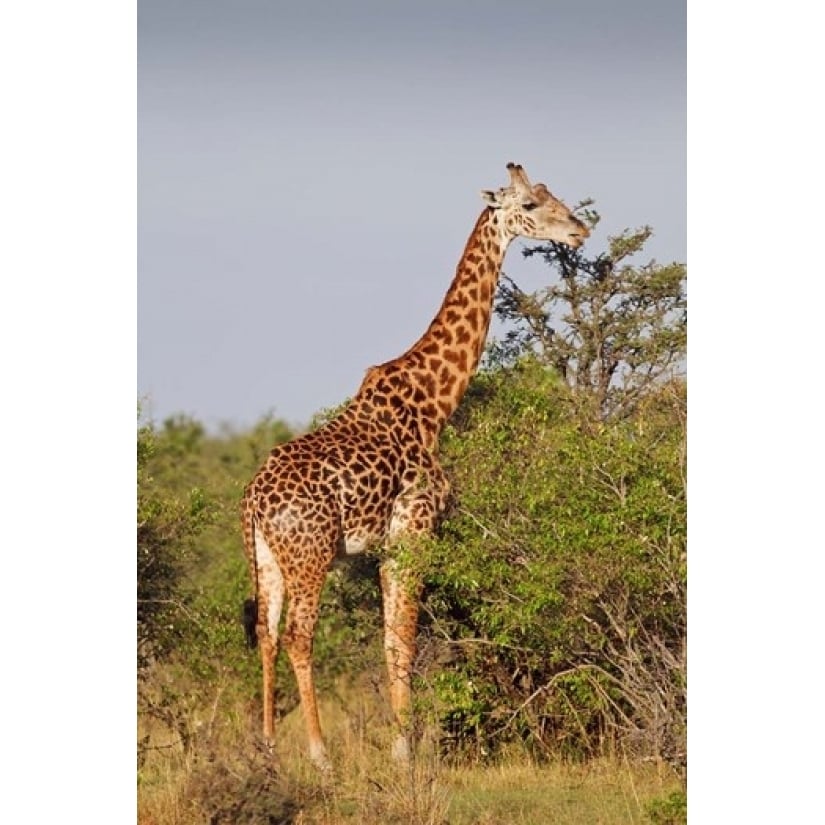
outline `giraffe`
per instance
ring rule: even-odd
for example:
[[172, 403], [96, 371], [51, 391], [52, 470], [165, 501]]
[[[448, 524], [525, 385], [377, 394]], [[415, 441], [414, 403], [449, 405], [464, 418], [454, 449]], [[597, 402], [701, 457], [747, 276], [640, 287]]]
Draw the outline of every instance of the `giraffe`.
[[[281, 643], [288, 654], [296, 679], [308, 737], [309, 757], [324, 772], [332, 770], [320, 727], [312, 669], [312, 646], [324, 580], [334, 559], [383, 547], [387, 550], [379, 571], [383, 602], [384, 646], [395, 732], [392, 755], [402, 761], [408, 760], [410, 692], [421, 584], [398, 566], [391, 548], [431, 533], [446, 505], [450, 485], [437, 457], [437, 442], [443, 426], [458, 405], [479, 362], [490, 323], [493, 299], [505, 253], [511, 241], [519, 236], [562, 243], [577, 249], [590, 232], [541, 182], [532, 186], [521, 166], [509, 162], [510, 184], [495, 191], [481, 191], [485, 206], [472, 231], [440, 309], [422, 336], [401, 356], [368, 369], [355, 396], [337, 416], [317, 430], [275, 447], [244, 491], [241, 506], [244, 546], [255, 595], [245, 605], [250, 644], [259, 643], [263, 678], [263, 736], [271, 749], [274, 739], [274, 664]], [[287, 605], [283, 631], [278, 630], [283, 606]]]

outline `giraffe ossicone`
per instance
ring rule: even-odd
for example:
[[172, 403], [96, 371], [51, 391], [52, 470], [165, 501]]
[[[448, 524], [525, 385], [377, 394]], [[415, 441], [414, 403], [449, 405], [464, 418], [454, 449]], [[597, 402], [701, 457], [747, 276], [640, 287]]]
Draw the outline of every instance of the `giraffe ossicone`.
[[[431, 534], [446, 506], [450, 486], [437, 458], [437, 442], [443, 427], [460, 402], [481, 358], [490, 322], [495, 291], [506, 250], [513, 239], [519, 236], [580, 247], [590, 230], [541, 183], [532, 185], [521, 166], [509, 163], [510, 185], [481, 193], [487, 205], [476, 222], [440, 308], [424, 334], [407, 351], [391, 361], [369, 368], [356, 394], [340, 414], [320, 428], [274, 448], [244, 492], [241, 508], [244, 543], [254, 593], [245, 610], [248, 638], [260, 646], [263, 676], [263, 736], [270, 746], [274, 740], [274, 664], [281, 643], [286, 650], [295, 674], [308, 735], [310, 759], [324, 771], [331, 769], [320, 726], [312, 670], [312, 646], [324, 580], [335, 557], [385, 545], [387, 553], [380, 572], [384, 619], [384, 646], [396, 735], [392, 750], [397, 759], [409, 758], [410, 689], [421, 585], [393, 561], [392, 547], [405, 540]], [[286, 606], [284, 628], [280, 631], [281, 611]]]

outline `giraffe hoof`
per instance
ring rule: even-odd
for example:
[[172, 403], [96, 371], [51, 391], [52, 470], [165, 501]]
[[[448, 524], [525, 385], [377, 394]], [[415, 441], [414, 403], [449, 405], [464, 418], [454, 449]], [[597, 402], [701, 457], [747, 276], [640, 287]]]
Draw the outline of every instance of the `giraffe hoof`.
[[410, 750], [408, 738], [402, 734], [395, 739], [392, 746], [392, 757], [395, 762], [403, 764], [409, 763], [410, 759]]
[[321, 773], [325, 776], [332, 776], [332, 766], [325, 749], [323, 745], [310, 746], [310, 760]]

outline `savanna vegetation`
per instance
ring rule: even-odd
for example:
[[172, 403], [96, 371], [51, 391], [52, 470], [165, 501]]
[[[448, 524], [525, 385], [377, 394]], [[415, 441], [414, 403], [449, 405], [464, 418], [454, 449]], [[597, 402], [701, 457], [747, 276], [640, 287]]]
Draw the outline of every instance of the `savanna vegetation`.
[[[283, 422], [269, 416], [249, 431], [208, 432], [195, 420], [182, 417], [138, 425], [138, 799], [140, 823], [499, 823], [678, 823], [686, 820], [686, 378], [685, 265], [641, 262], [649, 227], [611, 237], [606, 252], [594, 258], [552, 243], [525, 249], [549, 286], [529, 294], [504, 275], [495, 306], [507, 332], [489, 346], [483, 367], [442, 438], [441, 459], [454, 484], [450, 509], [433, 541], [401, 552], [426, 581], [414, 694], [417, 746], [409, 769], [388, 765], [389, 704], [386, 698], [376, 557], [363, 557], [333, 570], [326, 588], [314, 653], [322, 716], [337, 782], [328, 784], [306, 763], [294, 681], [284, 656], [278, 662], [279, 740], [275, 764], [261, 749], [259, 655], [246, 649], [239, 610], [249, 591], [237, 516], [241, 491], [272, 446], [296, 434]], [[580, 209], [594, 225], [600, 218], [585, 204]]]

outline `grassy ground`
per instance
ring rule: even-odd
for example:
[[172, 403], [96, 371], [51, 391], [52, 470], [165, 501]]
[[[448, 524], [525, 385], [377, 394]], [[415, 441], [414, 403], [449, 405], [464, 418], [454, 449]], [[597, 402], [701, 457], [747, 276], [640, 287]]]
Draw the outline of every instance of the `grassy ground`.
[[399, 825], [602, 825], [637, 823], [668, 825], [686, 821], [681, 813], [672, 814], [665, 799], [683, 789], [678, 779], [663, 765], [633, 765], [617, 760], [575, 765], [536, 765], [518, 752], [492, 765], [446, 765], [426, 741], [419, 745], [413, 765], [403, 769], [389, 760], [389, 729], [378, 719], [368, 700], [349, 697], [346, 701], [322, 699], [321, 710], [335, 772], [332, 780], [324, 780], [306, 760], [303, 722], [297, 709], [281, 722], [274, 761], [257, 743], [257, 714], [237, 710], [224, 716], [211, 714], [205, 723], [192, 723], [198, 732], [189, 753], [184, 753], [176, 738], [142, 724], [141, 736], [151, 732], [153, 745], [140, 769], [138, 789], [138, 825], [256, 825], [260, 823]]

